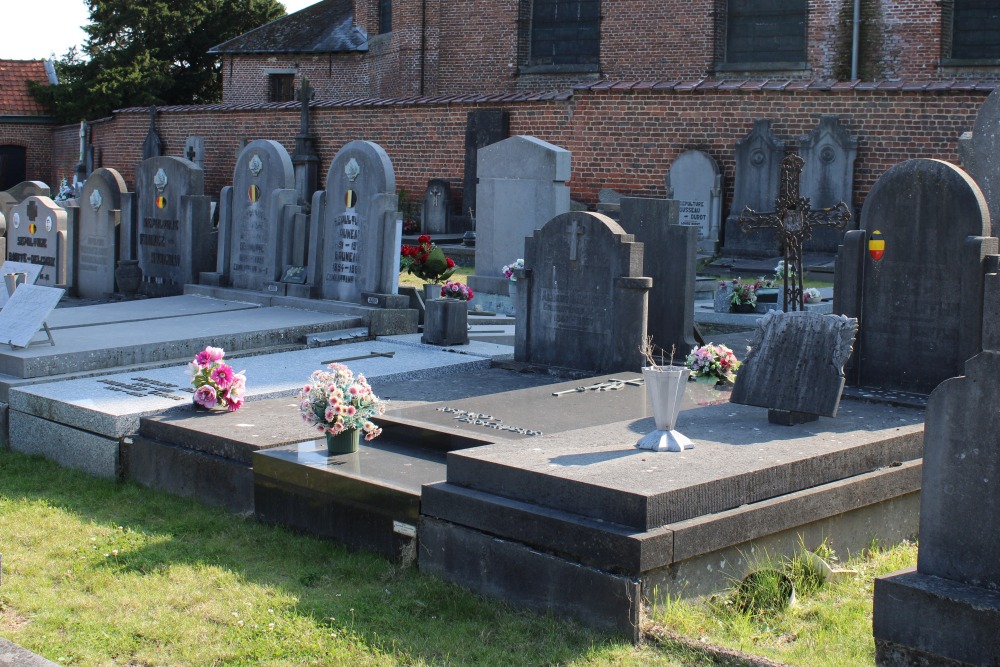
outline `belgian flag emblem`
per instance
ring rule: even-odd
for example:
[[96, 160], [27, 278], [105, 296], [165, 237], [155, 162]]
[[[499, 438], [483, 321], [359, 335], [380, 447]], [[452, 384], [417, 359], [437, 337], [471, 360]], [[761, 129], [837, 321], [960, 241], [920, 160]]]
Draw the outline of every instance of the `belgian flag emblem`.
[[248, 198], [251, 203], [255, 203], [259, 201], [260, 197], [260, 188], [254, 184], [249, 186], [248, 191]]
[[37, 229], [37, 225], [34, 223], [30, 223], [28, 229], [30, 234], [33, 235], [36, 233]]
[[879, 230], [875, 230], [870, 237], [868, 244], [869, 253], [873, 260], [877, 262], [882, 259], [885, 249], [885, 242], [883, 236]]
[[158, 209], [165, 209], [167, 205], [167, 200], [165, 196], [160, 195], [155, 198], [155, 204]]
[[355, 191], [348, 189], [345, 194], [345, 202], [346, 208], [354, 208], [356, 205], [357, 197]]

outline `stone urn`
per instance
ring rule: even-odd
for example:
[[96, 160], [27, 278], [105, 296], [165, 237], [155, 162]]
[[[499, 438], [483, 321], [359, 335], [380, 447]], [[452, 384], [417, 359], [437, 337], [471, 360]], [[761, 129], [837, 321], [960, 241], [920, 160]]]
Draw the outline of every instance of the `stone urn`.
[[119, 291], [125, 296], [129, 298], [135, 297], [138, 292], [142, 279], [143, 273], [138, 260], [130, 259], [119, 260], [115, 269], [115, 278]]
[[660, 451], [679, 452], [694, 446], [687, 437], [675, 430], [676, 422], [684, 396], [690, 370], [686, 368], [668, 366], [662, 367], [657, 366], [642, 368], [643, 377], [652, 408], [656, 430], [646, 435], [636, 443], [636, 448]]

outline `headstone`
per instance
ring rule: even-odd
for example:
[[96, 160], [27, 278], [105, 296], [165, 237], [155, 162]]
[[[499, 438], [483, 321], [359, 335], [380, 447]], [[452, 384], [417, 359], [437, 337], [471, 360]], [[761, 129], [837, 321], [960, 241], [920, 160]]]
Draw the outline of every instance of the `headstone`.
[[7, 259], [15, 261], [39, 265], [43, 267], [37, 279], [37, 285], [52, 287], [70, 285], [73, 274], [73, 259], [69, 250], [75, 244], [67, 228], [67, 211], [47, 197], [31, 196], [13, 208], [10, 218]]
[[150, 106], [149, 111], [150, 121], [147, 135], [143, 143], [142, 156], [143, 160], [145, 160], [163, 155], [164, 149], [162, 141], [156, 129], [155, 123], [157, 110], [155, 106]]
[[620, 201], [620, 226], [644, 246], [642, 275], [649, 276], [654, 281], [648, 300], [647, 335], [651, 336], [654, 344], [669, 353], [674, 346], [679, 354], [684, 355], [696, 344], [694, 337], [694, 293], [697, 264], [697, 242], [698, 228], [690, 225], [679, 225], [678, 220], [682, 201], [624, 197]]
[[442, 234], [447, 232], [450, 215], [450, 205], [451, 191], [449, 182], [442, 179], [430, 179], [425, 192], [422, 213], [422, 234]]
[[224, 188], [220, 196], [219, 270], [225, 277], [226, 284], [237, 289], [261, 291], [277, 282], [291, 262], [289, 255], [293, 242], [292, 218], [299, 210], [292, 162], [287, 152], [279, 143], [269, 140], [256, 140], [245, 148], [236, 163], [232, 186]]
[[981, 192], [969, 175], [947, 162], [917, 158], [894, 166], [879, 178], [866, 199], [859, 230], [848, 232], [837, 260], [833, 311], [859, 319], [860, 325], [854, 360], [847, 370], [848, 383], [870, 388], [926, 394], [947, 378], [960, 375], [965, 361], [980, 351], [983, 316], [983, 257], [997, 253], [997, 240], [991, 236], [989, 213]]
[[[26, 274], [26, 284], [33, 285], [37, 280], [43, 268], [42, 266], [35, 264], [20, 262], [10, 260], [6, 260], [0, 264], [0, 280], [7, 274], [16, 273], [22, 273]], [[0, 284], [0, 307], [6, 304], [9, 297], [9, 293], [6, 285]]]
[[301, 80], [301, 86], [299, 94], [300, 106], [300, 128], [296, 137], [296, 144], [294, 153], [291, 158], [294, 166], [295, 178], [295, 185], [298, 195], [298, 204], [307, 214], [311, 206], [311, 199], [318, 187], [320, 159], [316, 152], [314, 145], [315, 139], [310, 131], [309, 122], [309, 105], [315, 94], [315, 89], [311, 87], [307, 77], [303, 76]]
[[64, 289], [24, 284], [16, 289], [0, 312], [0, 343], [22, 348], [28, 346], [35, 335], [44, 325], [46, 319], [58, 303], [64, 293]]
[[0, 258], [5, 259], [7, 255], [6, 248], [6, 231], [7, 229], [6, 218], [4, 214], [0, 212]]
[[5, 191], [0, 191], [0, 212], [9, 223], [11, 218], [11, 212], [14, 206], [31, 196], [48, 197], [51, 195], [49, 186], [40, 181], [24, 181]]
[[317, 192], [313, 199], [310, 238], [309, 284], [314, 285], [318, 298], [360, 303], [397, 293], [401, 242], [401, 221], [398, 214], [395, 175], [391, 161], [382, 147], [372, 142], [354, 141], [344, 146], [336, 155], [328, 171], [325, 192]]
[[518, 270], [517, 315], [515, 359], [523, 362], [602, 373], [640, 369], [642, 362], [640, 347], [646, 337], [647, 299], [653, 280], [641, 275], [643, 247], [617, 223], [602, 214], [571, 212], [556, 216], [526, 240], [525, 269]]
[[196, 135], [186, 138], [184, 154], [185, 159], [195, 164], [200, 168], [204, 169], [204, 140]]
[[729, 402], [768, 408], [770, 422], [788, 424], [814, 420], [819, 416], [836, 417], [845, 380], [843, 368], [851, 353], [858, 324], [856, 319], [803, 311], [791, 312], [771, 311], [757, 323], [750, 349], [738, 372]]
[[101, 298], [109, 295], [115, 291], [115, 279], [114, 272], [119, 249], [122, 194], [127, 191], [125, 181], [116, 170], [101, 168], [91, 174], [87, 180], [80, 200], [75, 264], [77, 272], [75, 283], [77, 293], [84, 298]]
[[569, 188], [571, 152], [533, 137], [515, 136], [479, 150], [478, 172], [479, 176], [475, 264], [477, 273], [469, 278], [469, 284], [483, 300], [483, 306], [490, 308], [486, 294], [507, 294], [507, 282], [501, 275], [501, 268], [524, 256], [525, 239], [553, 218], [570, 210]]
[[[465, 147], [462, 216], [478, 216], [477, 201], [478, 167], [478, 150], [506, 139], [510, 136], [509, 127], [509, 112], [499, 109], [485, 109], [468, 112], [465, 139]], [[447, 230], [453, 232], [466, 230]]]
[[163, 156], [143, 160], [136, 175], [136, 196], [137, 258], [143, 274], [140, 292], [148, 296], [164, 296], [182, 294], [184, 284], [195, 283], [200, 272], [209, 270], [215, 266], [217, 239], [210, 216], [210, 199], [203, 194], [204, 172], [193, 163], [183, 158]]
[[715, 254], [719, 239], [722, 203], [722, 175], [715, 160], [709, 154], [696, 150], [688, 150], [678, 156], [672, 164], [666, 176], [666, 198], [678, 200], [680, 205], [679, 224], [698, 226], [698, 250]]
[[981, 104], [971, 134], [965, 133], [960, 140], [959, 147], [963, 167], [980, 187], [987, 202], [991, 220], [1000, 220], [1000, 90], [994, 90]]
[[[845, 202], [850, 210], [853, 193], [853, 172], [857, 149], [857, 138], [850, 136], [835, 115], [822, 115], [818, 126], [808, 135], [799, 138], [799, 154], [804, 162], [801, 178], [801, 194], [810, 200], [812, 209], [823, 209], [835, 207], [840, 202]], [[812, 232], [812, 238], [805, 242], [804, 251], [811, 252], [836, 253], [838, 246], [842, 243], [844, 231], [830, 228], [818, 228]]]
[[784, 157], [785, 145], [771, 132], [769, 119], [759, 119], [754, 122], [754, 129], [743, 139], [737, 142], [735, 148], [735, 173], [733, 203], [725, 224], [723, 254], [728, 256], [747, 257], [774, 257], [780, 253], [775, 232], [764, 230], [744, 235], [738, 221], [746, 208], [761, 211], [770, 209], [779, 193], [781, 161]]

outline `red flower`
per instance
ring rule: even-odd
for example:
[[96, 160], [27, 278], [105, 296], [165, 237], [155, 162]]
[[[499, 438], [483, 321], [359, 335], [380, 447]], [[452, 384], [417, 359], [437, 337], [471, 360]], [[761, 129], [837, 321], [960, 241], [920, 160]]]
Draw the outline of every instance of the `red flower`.
[[454, 268], [455, 264], [454, 260], [450, 258], [446, 258], [446, 262], [447, 268]]
[[430, 236], [425, 234], [426, 235], [420, 235], [418, 238], [418, 243], [423, 244], [427, 244], [431, 242]]
[[425, 252], [420, 254], [419, 253], [418, 258], [419, 262], [424, 263], [426, 262], [429, 256], [428, 253]]

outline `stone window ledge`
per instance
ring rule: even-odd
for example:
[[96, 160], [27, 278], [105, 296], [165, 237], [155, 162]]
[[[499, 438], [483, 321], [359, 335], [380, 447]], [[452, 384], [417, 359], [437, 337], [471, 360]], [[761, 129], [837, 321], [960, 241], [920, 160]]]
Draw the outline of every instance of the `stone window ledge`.
[[772, 71], [801, 71], [808, 70], [809, 66], [807, 62], [750, 62], [746, 63], [716, 63], [715, 68], [715, 72], [749, 72]]
[[946, 58], [942, 58], [940, 62], [940, 67], [953, 67], [957, 68], [972, 67], [989, 67], [1000, 68], [1000, 58], [996, 59], [968, 59]]
[[522, 75], [543, 74], [570, 74], [593, 73], [599, 73], [600, 69], [599, 65], [595, 64], [582, 64], [568, 65], [544, 65], [522, 66], [518, 67], [518, 74]]

